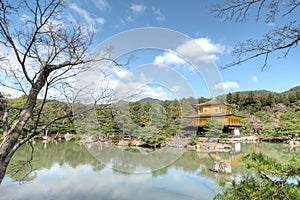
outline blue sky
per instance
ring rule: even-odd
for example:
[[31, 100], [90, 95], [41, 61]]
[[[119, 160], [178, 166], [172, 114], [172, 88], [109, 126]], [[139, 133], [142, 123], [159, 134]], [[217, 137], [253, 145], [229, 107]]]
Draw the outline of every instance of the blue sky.
[[[95, 31], [94, 42], [91, 49], [95, 48], [104, 41], [117, 34], [133, 29], [149, 27], [159, 27], [178, 32], [189, 37], [200, 46], [210, 56], [211, 60], [218, 70], [220, 80], [214, 87], [222, 87], [225, 93], [229, 92], [266, 89], [276, 92], [281, 92], [300, 84], [299, 76], [300, 72], [298, 57], [300, 54], [300, 48], [294, 48], [285, 59], [277, 59], [278, 54], [269, 57], [269, 66], [263, 72], [260, 67], [263, 63], [263, 58], [258, 58], [234, 67], [223, 70], [219, 70], [219, 66], [223, 66], [237, 59], [231, 56], [230, 52], [235, 43], [252, 38], [257, 38], [281, 23], [267, 24], [262, 20], [258, 22], [251, 18], [247, 23], [237, 23], [224, 21], [210, 13], [209, 10], [214, 2], [221, 2], [219, 1], [205, 1], [193, 0], [185, 1], [161, 0], [141, 1], [131, 0], [122, 1], [120, 0], [77, 0], [71, 1], [66, 11], [69, 17], [76, 21], [89, 24]], [[130, 55], [134, 55], [134, 60], [127, 66], [116, 70], [112, 80], [114, 87], [121, 87], [126, 77], [133, 74], [143, 78], [144, 79], [134, 80], [136, 84], [126, 82], [127, 86], [131, 84], [134, 87], [143, 87], [145, 93], [143, 97], [151, 97], [163, 99], [174, 98], [178, 97], [174, 88], [179, 88], [181, 83], [178, 85], [169, 85], [171, 81], [166, 84], [146, 76], [157, 76], [153, 73], [146, 70], [157, 70], [154, 65], [162, 65], [175, 72], [179, 75], [174, 75], [175, 79], [180, 79], [180, 75], [193, 90], [192, 96], [200, 97], [201, 96], [210, 97], [214, 95], [211, 91], [212, 88], [207, 87], [206, 78], [194, 72], [191, 66], [185, 62], [185, 54], [192, 49], [182, 49], [182, 51], [175, 52], [167, 49], [150, 49], [146, 48], [131, 51], [119, 58], [124, 60]], [[290, 17], [295, 19], [300, 17], [300, 13], [296, 13]], [[171, 74], [165, 74], [171, 79]], [[142, 69], [146, 69], [144, 73]], [[138, 72], [141, 74], [134, 74]]]

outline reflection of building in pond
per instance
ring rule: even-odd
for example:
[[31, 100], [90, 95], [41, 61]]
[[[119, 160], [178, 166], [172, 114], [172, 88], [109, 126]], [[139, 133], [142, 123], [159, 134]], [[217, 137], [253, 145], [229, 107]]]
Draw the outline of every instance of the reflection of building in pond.
[[[203, 145], [202, 151], [205, 152], [226, 152], [237, 153], [241, 152], [241, 144], [240, 142], [228, 143], [210, 142], [205, 142]], [[202, 150], [197, 150], [200, 151]]]
[[186, 130], [192, 130], [196, 131], [197, 135], [201, 135], [204, 129], [203, 128], [210, 119], [215, 119], [223, 125], [223, 133], [227, 133], [231, 135], [232, 136], [239, 136], [240, 134], [240, 128], [244, 126], [243, 125], [240, 120], [244, 118], [245, 117], [235, 115], [229, 110], [234, 107], [233, 106], [233, 105], [226, 103], [223, 102], [214, 98], [213, 99], [207, 102], [192, 105], [198, 110], [198, 115], [190, 116], [186, 116], [186, 118], [191, 119], [193, 124], [190, 126], [183, 128]]
[[236, 152], [240, 152], [241, 150], [241, 143], [234, 143], [234, 151]]

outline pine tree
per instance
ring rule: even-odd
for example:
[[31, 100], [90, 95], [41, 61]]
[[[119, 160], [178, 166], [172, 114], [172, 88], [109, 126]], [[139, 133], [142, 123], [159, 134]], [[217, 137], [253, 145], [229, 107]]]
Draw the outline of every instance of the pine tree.
[[233, 101], [233, 97], [232, 93], [229, 92], [226, 97], [227, 102], [231, 104], [235, 103]]
[[[230, 185], [226, 187], [225, 191], [218, 194], [215, 198], [217, 200], [225, 200], [248, 199], [274, 199], [278, 200], [299, 199], [300, 195], [300, 179], [298, 175], [300, 174], [300, 156], [298, 155], [295, 156], [288, 162], [283, 163], [276, 160], [277, 159], [270, 158], [260, 153], [253, 153], [248, 155], [244, 158], [244, 162], [247, 164], [247, 168], [252, 171], [243, 177], [242, 180], [233, 180]], [[289, 181], [294, 180], [291, 182]]]

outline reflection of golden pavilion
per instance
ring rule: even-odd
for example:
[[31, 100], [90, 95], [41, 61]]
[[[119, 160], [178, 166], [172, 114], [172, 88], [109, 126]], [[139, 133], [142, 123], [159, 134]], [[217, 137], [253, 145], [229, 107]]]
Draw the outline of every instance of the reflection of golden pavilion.
[[223, 125], [223, 132], [231, 134], [233, 136], [239, 136], [240, 134], [240, 130], [239, 132], [240, 127], [244, 127], [240, 120], [244, 118], [245, 117], [235, 115], [231, 113], [230, 109], [234, 107], [231, 104], [225, 103], [221, 101], [214, 98], [213, 99], [207, 102], [192, 105], [198, 110], [198, 115], [192, 116], [187, 116], [186, 118], [193, 120], [193, 125], [189, 127], [185, 128], [188, 130], [196, 130], [197, 134], [200, 135], [203, 130], [203, 127], [208, 120], [211, 119], [215, 119], [222, 123]]

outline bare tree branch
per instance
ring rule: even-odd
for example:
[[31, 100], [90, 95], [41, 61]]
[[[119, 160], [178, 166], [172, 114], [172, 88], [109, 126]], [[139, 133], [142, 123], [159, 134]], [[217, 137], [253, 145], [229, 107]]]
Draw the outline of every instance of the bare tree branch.
[[14, 8], [10, 5], [5, 5], [2, 0], [0, 2], [2, 11], [0, 19], [0, 34], [4, 37], [6, 42], [1, 42], [5, 44], [6, 44], [7, 41], [12, 48], [16, 56], [16, 57], [22, 68], [24, 75], [29, 83], [33, 84], [31, 80], [30, 79], [25, 66], [25, 63], [24, 56], [23, 61], [20, 55], [20, 52], [16, 45], [10, 32], [9, 25], [8, 27], [9, 23], [7, 20], [7, 14], [10, 12], [7, 10]]
[[[0, 43], [4, 44], [7, 48], [11, 49], [16, 59], [18, 66], [8, 67], [4, 70], [7, 75], [11, 75], [11, 79], [17, 79], [13, 82], [10, 82], [12, 87], [16, 82], [23, 91], [27, 84], [30, 91], [27, 91], [27, 99], [20, 112], [17, 117], [8, 129], [7, 132], [0, 145], [0, 184], [5, 174], [7, 166], [17, 149], [36, 135], [40, 133], [56, 121], [70, 115], [69, 113], [52, 119], [39, 130], [38, 129], [41, 114], [46, 102], [49, 87], [55, 81], [59, 82], [65, 80], [61, 77], [66, 77], [70, 76], [69, 72], [79, 65], [90, 62], [94, 62], [94, 60], [84, 58], [93, 38], [93, 34], [87, 26], [78, 24], [74, 24], [64, 17], [62, 11], [64, 4], [64, 0], [35, 0], [34, 2], [27, 0], [19, 2], [4, 0], [0, 0]], [[25, 125], [33, 115], [36, 108], [37, 100], [38, 96], [44, 87], [46, 89], [43, 102], [37, 114], [34, 124], [34, 132], [22, 140], [18, 141], [20, 135]], [[11, 20], [21, 19], [17, 22], [18, 26], [13, 25]], [[57, 74], [49, 79], [50, 74], [57, 72]], [[25, 19], [22, 13], [26, 14]], [[112, 61], [114, 59], [107, 58]], [[24, 78], [27, 83], [24, 83]]]
[[278, 51], [284, 51], [283, 57], [286, 57], [289, 52], [292, 48], [297, 46], [300, 39], [300, 27], [294, 26], [292, 24], [288, 24], [284, 26], [284, 27], [272, 30], [266, 34], [259, 40], [251, 39], [245, 42], [238, 43], [235, 47], [232, 53], [233, 55], [238, 57], [238, 58], [242, 57], [247, 54], [254, 54], [252, 55], [234, 62], [225, 66], [224, 68], [231, 67], [242, 63], [250, 60], [257, 57], [264, 56], [264, 62], [261, 68], [263, 69], [267, 66], [268, 60], [269, 55]]
[[49, 85], [50, 84], [46, 83], [45, 90], [44, 98], [43, 98], [41, 107], [40, 107], [38, 111], [37, 118], [35, 121], [35, 123], [33, 132], [34, 134], [37, 130], [40, 120], [43, 109], [46, 103], [47, 96], [49, 87]]
[[[292, 48], [296, 47], [300, 39], [300, 26], [295, 19], [294, 21], [288, 22], [280, 27], [275, 28], [264, 35], [259, 39], [250, 39], [245, 42], [241, 42], [236, 45], [232, 53], [233, 55], [238, 57], [238, 60], [231, 63], [223, 67], [223, 69], [237, 65], [261, 56], [265, 59], [261, 67], [263, 69], [267, 66], [270, 55], [276, 52], [283, 52], [283, 56], [278, 57], [286, 57]], [[217, 4], [212, 7], [211, 11], [224, 20], [239, 22], [244, 22], [249, 19], [251, 15], [256, 16], [256, 21], [263, 20], [267, 23], [273, 23], [280, 17], [282, 18], [289, 14], [296, 11], [300, 4], [299, 0], [291, 0], [287, 2], [280, 0], [228, 0], [221, 4]]]
[[[92, 63], [106, 61], [116, 66], [122, 66], [129, 63], [122, 64], [110, 56], [109, 51], [104, 55], [93, 58], [86, 57], [93, 39], [94, 32], [87, 26], [83, 24], [74, 24], [74, 22], [69, 21], [62, 11], [66, 3], [62, 0], [34, 0], [36, 1], [25, 0], [18, 2], [6, 0], [0, 0], [0, 43], [4, 44], [15, 56], [16, 62], [3, 68], [9, 80], [5, 82], [8, 86], [13, 87], [17, 85], [18, 89], [26, 93], [26, 101], [13, 122], [8, 129], [7, 133], [0, 145], [0, 184], [3, 179], [7, 166], [17, 149], [30, 140], [30, 139], [48, 129], [54, 123], [59, 120], [69, 118], [74, 118], [74, 114], [70, 111], [61, 113], [58, 113], [41, 126], [43, 111], [48, 101], [48, 95], [50, 90], [55, 88], [66, 82], [65, 87], [69, 86], [68, 79], [73, 77], [82, 71], [91, 69], [92, 65], [87, 64]], [[94, 98], [95, 104], [104, 99], [112, 100], [112, 91], [108, 88]], [[31, 118], [33, 121], [33, 132], [29, 134], [23, 139], [18, 140], [25, 126]], [[39, 108], [37, 108], [37, 102], [40, 95], [44, 96]], [[96, 105], [90, 105], [87, 109], [81, 111], [88, 112]], [[15, 20], [19, 19], [16, 27], [11, 19]]]
[[299, 5], [300, 7], [300, 2], [295, 2], [292, 0], [291, 4], [290, 2], [290, 6], [289, 10], [282, 16], [285, 16], [292, 13]]

